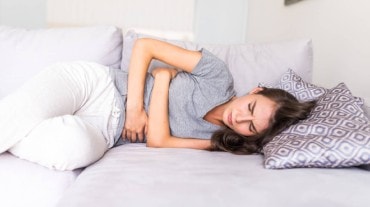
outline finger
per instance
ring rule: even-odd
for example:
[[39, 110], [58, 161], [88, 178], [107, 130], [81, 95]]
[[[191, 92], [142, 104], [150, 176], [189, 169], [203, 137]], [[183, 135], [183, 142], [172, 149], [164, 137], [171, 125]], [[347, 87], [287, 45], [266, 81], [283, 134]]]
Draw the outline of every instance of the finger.
[[148, 125], [145, 125], [144, 128], [144, 132], [143, 143], [146, 142], [147, 138], [148, 130]]
[[147, 136], [148, 130], [148, 121], [147, 121], [144, 127], [144, 131], [146, 137]]
[[138, 137], [138, 140], [141, 144], [143, 142], [143, 138], [144, 138], [143, 132], [139, 132], [137, 133]]
[[131, 143], [131, 132], [127, 130], [126, 132], [126, 136], [125, 136], [127, 140], [129, 140]]
[[121, 137], [124, 141], [126, 138], [126, 129], [123, 129], [122, 134], [121, 132]]
[[131, 132], [131, 143], [135, 143], [137, 140], [136, 132]]

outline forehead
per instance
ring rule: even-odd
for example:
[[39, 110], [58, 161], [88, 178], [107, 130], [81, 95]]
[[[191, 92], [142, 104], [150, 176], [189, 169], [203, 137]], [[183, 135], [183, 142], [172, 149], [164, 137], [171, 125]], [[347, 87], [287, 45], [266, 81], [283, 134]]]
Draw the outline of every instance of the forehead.
[[255, 101], [263, 108], [271, 107], [275, 107], [275, 102], [266, 97], [262, 95], [256, 94], [249, 94], [242, 97], [242, 101], [251, 102], [255, 102]]

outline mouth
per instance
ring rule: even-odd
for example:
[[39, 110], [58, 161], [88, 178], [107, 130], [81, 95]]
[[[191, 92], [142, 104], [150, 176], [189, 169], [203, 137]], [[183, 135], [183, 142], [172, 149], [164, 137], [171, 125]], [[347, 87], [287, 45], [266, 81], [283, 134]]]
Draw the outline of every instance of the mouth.
[[228, 122], [230, 126], [233, 126], [232, 118], [232, 114], [231, 112], [228, 116]]

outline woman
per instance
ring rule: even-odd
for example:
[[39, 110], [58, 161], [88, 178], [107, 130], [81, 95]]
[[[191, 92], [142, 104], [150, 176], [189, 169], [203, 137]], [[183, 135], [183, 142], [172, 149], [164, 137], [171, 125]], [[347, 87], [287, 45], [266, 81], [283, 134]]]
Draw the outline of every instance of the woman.
[[[144, 136], [148, 131], [147, 145], [151, 147], [180, 147], [229, 151], [238, 154], [249, 154], [257, 152], [270, 139], [288, 126], [302, 119], [306, 118], [315, 102], [300, 103], [290, 94], [282, 90], [261, 88], [255, 88], [246, 96], [236, 98], [231, 75], [223, 62], [212, 54], [205, 50], [199, 51], [190, 51], [163, 42], [150, 39], [140, 39], [136, 43], [134, 48], [130, 66], [130, 76], [128, 83], [127, 115], [122, 137], [127, 137], [131, 142], [142, 141]], [[176, 74], [175, 70], [163, 68], [155, 69], [152, 74], [155, 81], [151, 98], [148, 124], [143, 100], [145, 76], [149, 63], [154, 58], [179, 68], [187, 73]], [[193, 111], [198, 111], [189, 117], [182, 119]], [[184, 139], [184, 137], [190, 137], [199, 139]], [[169, 94], [169, 86], [172, 79], [171, 89]], [[178, 113], [184, 114], [180, 119]], [[182, 129], [174, 129], [181, 125]], [[152, 130], [146, 130], [147, 125]], [[212, 135], [212, 141], [208, 140]], [[224, 126], [224, 130], [219, 129]]]
[[[314, 103], [299, 103], [295, 98], [283, 91], [273, 89], [255, 88], [248, 95], [237, 98], [233, 89], [232, 77], [224, 63], [206, 50], [198, 51], [189, 51], [161, 41], [150, 39], [141, 39], [135, 42], [129, 68], [129, 74], [92, 63], [81, 62], [57, 64], [41, 73], [23, 86], [16, 92], [0, 101], [0, 153], [8, 150], [15, 155], [53, 169], [68, 170], [84, 167], [96, 161], [119, 140], [125, 139], [131, 142], [147, 142], [148, 147], [175, 147], [229, 151], [238, 154], [247, 154], [258, 152], [269, 137], [279, 132], [288, 125], [306, 117]], [[151, 59], [157, 59], [172, 65], [180, 71], [164, 68], [156, 68], [150, 75], [146, 75]]]

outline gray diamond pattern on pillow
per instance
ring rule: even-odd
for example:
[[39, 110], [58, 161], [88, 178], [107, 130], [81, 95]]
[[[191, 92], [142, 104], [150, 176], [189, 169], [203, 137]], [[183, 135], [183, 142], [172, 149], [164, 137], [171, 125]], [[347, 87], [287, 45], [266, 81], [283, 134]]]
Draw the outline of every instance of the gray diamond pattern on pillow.
[[278, 84], [276, 86], [272, 86], [268, 84], [262, 83], [259, 84], [260, 87], [272, 87], [281, 89], [285, 90], [290, 93], [294, 96], [300, 101], [308, 101], [315, 100], [325, 93], [327, 89], [315, 85], [304, 81], [304, 80], [291, 69], [288, 69], [281, 77]]
[[290, 127], [273, 139], [272, 141], [265, 145], [263, 150], [265, 157], [265, 167], [270, 169], [279, 168], [308, 167], [328, 167], [326, 168], [357, 166], [370, 163], [370, 126], [369, 119], [365, 116], [364, 112], [358, 104], [358, 99], [352, 96], [350, 92], [345, 85], [342, 83], [330, 90], [319, 99], [315, 107], [308, 118]]
[[288, 69], [288, 71], [281, 77], [278, 88], [285, 90], [289, 92], [297, 98], [298, 100], [303, 101], [309, 101], [317, 99], [319, 97], [324, 94], [327, 90], [326, 88], [316, 86], [316, 85], [303, 81], [301, 77], [296, 74], [292, 69]]
[[[300, 101], [309, 101], [318, 99], [323, 94], [329, 90], [325, 88], [317, 86], [311, 83], [306, 82], [297, 74], [291, 69], [288, 69], [280, 78], [279, 82], [277, 85], [273, 86], [270, 84], [263, 83], [259, 83], [258, 87], [262, 87], [277, 88], [285, 90], [290, 93], [294, 96]], [[363, 106], [364, 105], [364, 101], [362, 98], [358, 97], [353, 97], [357, 100], [356, 101], [359, 106]], [[349, 90], [346, 93], [352, 94], [351, 93]]]

